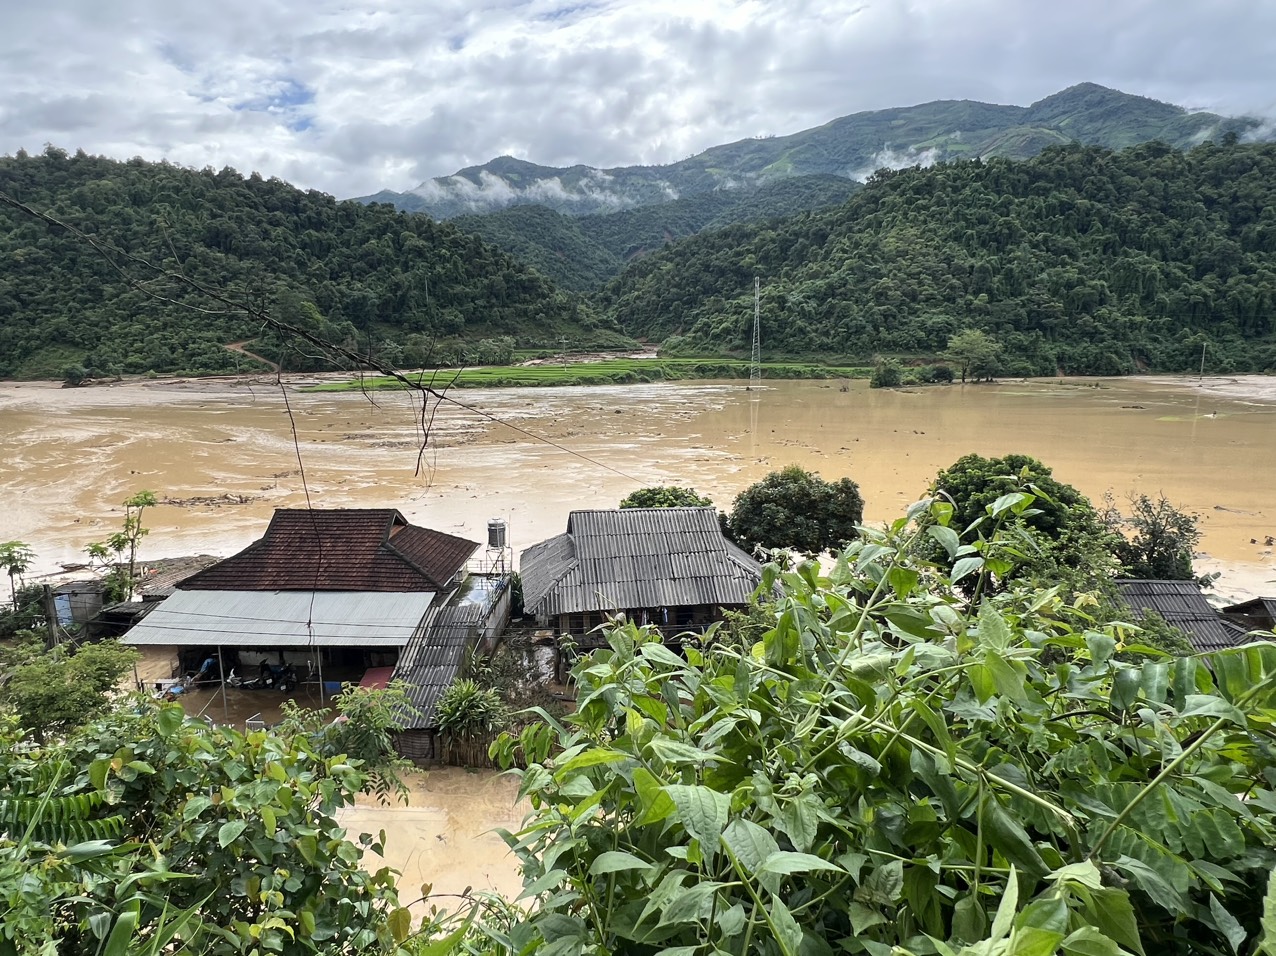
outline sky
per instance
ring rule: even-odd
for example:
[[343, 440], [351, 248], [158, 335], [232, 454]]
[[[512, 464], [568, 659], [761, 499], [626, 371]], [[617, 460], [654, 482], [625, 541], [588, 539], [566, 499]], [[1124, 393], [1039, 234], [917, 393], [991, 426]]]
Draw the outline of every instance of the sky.
[[402, 192], [424, 180], [507, 154], [549, 166], [661, 164], [745, 137], [796, 132], [853, 112], [952, 98], [1024, 105], [1086, 80], [1198, 109], [1276, 118], [1276, 0], [631, 0], [216, 0], [0, 0], [0, 153], [39, 152], [47, 142], [71, 151], [254, 171], [346, 198], [387, 188]]

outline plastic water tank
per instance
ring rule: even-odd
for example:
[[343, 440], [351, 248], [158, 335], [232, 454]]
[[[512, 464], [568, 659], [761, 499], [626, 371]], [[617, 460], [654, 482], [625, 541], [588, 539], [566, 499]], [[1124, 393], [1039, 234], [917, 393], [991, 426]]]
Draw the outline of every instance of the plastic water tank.
[[504, 519], [490, 519], [488, 523], [488, 548], [493, 549], [503, 549], [506, 544], [506, 523]]

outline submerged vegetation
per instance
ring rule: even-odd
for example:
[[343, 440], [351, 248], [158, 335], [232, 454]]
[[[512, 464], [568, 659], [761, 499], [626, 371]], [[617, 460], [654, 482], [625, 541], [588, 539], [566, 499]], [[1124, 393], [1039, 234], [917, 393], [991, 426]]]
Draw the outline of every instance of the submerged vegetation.
[[[625, 384], [662, 381], [728, 379], [749, 379], [750, 362], [727, 359], [667, 358], [651, 359], [617, 358], [590, 362], [470, 368], [419, 373], [422, 381], [440, 388], [445, 386], [463, 388]], [[868, 367], [773, 363], [762, 364], [763, 376], [774, 379], [843, 379], [866, 378], [872, 373]], [[402, 382], [383, 376], [364, 376], [350, 381], [332, 382], [307, 387], [307, 391], [351, 391], [365, 389], [402, 389]], [[414, 380], [418, 373], [407, 373]]]

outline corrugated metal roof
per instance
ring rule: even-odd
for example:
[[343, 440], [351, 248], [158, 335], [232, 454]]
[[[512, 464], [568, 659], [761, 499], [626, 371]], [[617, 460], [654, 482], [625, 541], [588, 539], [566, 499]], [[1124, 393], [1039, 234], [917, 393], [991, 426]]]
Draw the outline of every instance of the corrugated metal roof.
[[421, 729], [437, 726], [434, 711], [439, 697], [457, 677], [465, 663], [466, 652], [488, 612], [487, 605], [476, 603], [461, 603], [442, 608], [426, 622], [425, 628], [403, 649], [394, 672], [394, 680], [406, 682], [408, 698], [415, 711], [404, 722], [404, 729]]
[[1169, 624], [1185, 632], [1194, 648], [1202, 652], [1217, 650], [1237, 645], [1247, 639], [1245, 630], [1224, 619], [1210, 604], [1195, 581], [1120, 579], [1115, 582], [1123, 599], [1135, 612], [1155, 611]]
[[147, 562], [136, 590], [144, 600], [156, 600], [172, 595], [178, 584], [197, 573], [217, 563], [222, 559], [212, 555], [195, 555]]
[[651, 508], [571, 512], [566, 533], [524, 550], [520, 562], [525, 605], [540, 617], [587, 611], [614, 611], [638, 608], [710, 605], [727, 606], [747, 604], [761, 577], [761, 565], [723, 537], [716, 510], [709, 508]]
[[123, 636], [123, 642], [136, 645], [220, 645], [246, 647], [297, 647], [326, 646], [399, 647], [406, 645], [417, 631], [433, 601], [434, 593], [258, 591], [178, 590]]
[[178, 586], [180, 590], [390, 592], [439, 591], [464, 565], [479, 544], [458, 537], [409, 524], [396, 509], [278, 509], [262, 538], [241, 552], [186, 579]]
[[1222, 608], [1223, 613], [1265, 617], [1271, 619], [1276, 619], [1276, 598], [1268, 597], [1260, 597]]

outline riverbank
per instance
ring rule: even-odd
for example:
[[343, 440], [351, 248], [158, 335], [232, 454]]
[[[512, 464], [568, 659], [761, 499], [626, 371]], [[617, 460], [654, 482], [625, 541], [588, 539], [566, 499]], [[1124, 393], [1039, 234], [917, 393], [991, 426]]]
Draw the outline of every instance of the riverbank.
[[[585, 361], [573, 361], [556, 365], [544, 360], [522, 365], [432, 370], [404, 373], [409, 380], [438, 389], [457, 388], [550, 387], [576, 385], [617, 385], [659, 382], [750, 379], [751, 363], [742, 360], [603, 357]], [[761, 367], [762, 378], [780, 380], [809, 379], [865, 379], [871, 375], [871, 368], [858, 366], [831, 366], [791, 363], [763, 363]], [[308, 386], [306, 391], [329, 392], [385, 390], [401, 390], [406, 388], [401, 380], [386, 376], [362, 376]]]

